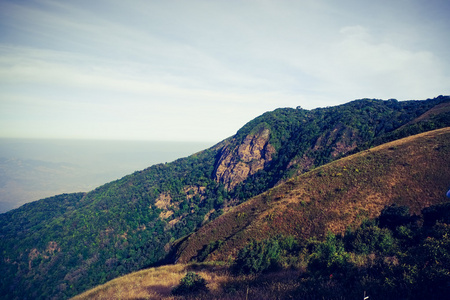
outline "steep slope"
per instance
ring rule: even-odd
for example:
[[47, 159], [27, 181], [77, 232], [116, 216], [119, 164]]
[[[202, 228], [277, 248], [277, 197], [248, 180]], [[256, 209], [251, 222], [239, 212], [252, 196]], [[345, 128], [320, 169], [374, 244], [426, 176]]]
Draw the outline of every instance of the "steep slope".
[[[372, 100], [368, 99], [357, 100], [340, 106], [310, 110], [285, 108], [266, 113], [248, 123], [232, 137], [206, 150], [170, 163], [156, 165], [100, 187], [86, 194], [64, 195], [38, 201], [9, 212], [0, 215], [0, 248], [3, 258], [0, 262], [3, 277], [0, 283], [0, 299], [27, 299], [67, 298], [88, 288], [121, 275], [157, 263], [161, 263], [170, 251], [172, 242], [187, 235], [235, 206], [293, 176], [348, 154], [361, 147], [372, 144], [375, 139], [381, 138], [421, 116], [434, 107], [450, 102], [450, 97], [442, 97], [421, 101]], [[443, 126], [445, 120], [435, 126]], [[431, 119], [425, 116], [424, 123]]]
[[[356, 100], [340, 106], [310, 110], [296, 109], [280, 109], [264, 114], [245, 125], [236, 135], [227, 141], [221, 152], [219, 162], [235, 162], [227, 165], [228, 169], [238, 168], [235, 176], [222, 176], [220, 166], [216, 166], [216, 177], [231, 194], [232, 198], [243, 200], [254, 196], [296, 174], [300, 174], [341, 157], [366, 149], [370, 147], [429, 130], [450, 126], [449, 111], [436, 109], [436, 105], [448, 107], [450, 101], [450, 97], [440, 96], [426, 101], [409, 101], [401, 102], [394, 100], [385, 101], [368, 99]], [[263, 137], [262, 133], [269, 131], [269, 138], [263, 144], [260, 152], [264, 155], [255, 166], [259, 166], [258, 172], [240, 172], [243, 168], [249, 170], [256, 169], [250, 165], [256, 163], [252, 160], [246, 161], [241, 159], [240, 147], [248, 136]]]
[[450, 183], [450, 127], [398, 140], [336, 161], [294, 178], [242, 204], [203, 227], [180, 244], [178, 252], [178, 262], [187, 262], [198, 257], [205, 257], [209, 250], [208, 260], [226, 260], [231, 257], [251, 239], [261, 239], [280, 234], [293, 235], [303, 239], [315, 236], [324, 236], [325, 232], [343, 233], [348, 226], [357, 227], [363, 219], [377, 217], [385, 206], [393, 203], [410, 207], [410, 212], [418, 214], [425, 207], [447, 201], [445, 194]]
[[398, 139], [423, 132], [437, 129], [450, 126], [450, 102], [442, 102], [406, 124], [391, 132], [389, 132], [374, 139], [370, 146], [378, 145], [394, 140]]

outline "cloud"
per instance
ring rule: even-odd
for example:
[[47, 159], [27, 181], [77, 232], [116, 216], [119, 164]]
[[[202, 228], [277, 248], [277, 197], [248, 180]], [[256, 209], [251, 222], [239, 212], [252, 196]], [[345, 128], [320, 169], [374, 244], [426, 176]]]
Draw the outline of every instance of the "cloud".
[[[53, 88], [64, 87], [70, 89], [79, 89], [126, 93], [136, 95], [150, 95], [168, 98], [180, 98], [185, 97], [189, 98], [208, 99], [213, 102], [222, 101], [233, 102], [252, 101], [252, 97], [246, 98], [246, 94], [220, 91], [212, 89], [207, 83], [203, 85], [195, 79], [201, 82], [202, 78], [192, 78], [175, 73], [164, 77], [158, 72], [145, 72], [145, 66], [151, 69], [152, 65], [138, 64], [115, 63], [72, 54], [45, 50], [10, 47], [0, 47], [1, 56], [0, 61], [0, 81], [4, 84], [15, 84], [24, 85], [28, 84], [43, 85]], [[258, 91], [251, 94], [260, 94]]]
[[[276, 101], [283, 96], [273, 92], [218, 90], [207, 85], [193, 84], [191, 79], [184, 80], [184, 76], [160, 78], [151, 72], [138, 72], [137, 69], [144, 68], [142, 64], [132, 67], [128, 64], [116, 63], [76, 54], [19, 47], [0, 47], [0, 85], [4, 87], [0, 104], [3, 130], [0, 134], [9, 136], [23, 132], [30, 134], [46, 133], [47, 137], [68, 136], [73, 137], [139, 139], [150, 137], [162, 140], [210, 140], [230, 136], [249, 120], [249, 113], [255, 116], [276, 106]], [[180, 133], [180, 128], [190, 128], [187, 132]], [[6, 115], [16, 115], [14, 120]]]
[[410, 99], [433, 96], [439, 88], [446, 86], [445, 82], [449, 79], [445, 74], [440, 60], [429, 51], [414, 51], [401, 48], [395, 45], [380, 41], [366, 28], [360, 25], [344, 27], [339, 30], [341, 36], [339, 40], [329, 45], [328, 50], [315, 56], [315, 60], [318, 64], [304, 64], [299, 66], [320, 80], [323, 84], [321, 88], [330, 93], [353, 95], [356, 98], [368, 97]]
[[[333, 105], [364, 97], [411, 99], [426, 98], [449, 92], [448, 58], [446, 54], [445, 27], [435, 21], [426, 26], [424, 22], [416, 22], [408, 15], [428, 8], [409, 1], [406, 6], [371, 3], [370, 8], [346, 0], [338, 5], [331, 1], [165, 1], [161, 2], [137, 1], [86, 1], [66, 2], [46, 0], [23, 2], [2, 1], [0, 5], [0, 127], [11, 128], [13, 111], [21, 122], [31, 119], [42, 123], [42, 133], [59, 122], [65, 125], [55, 129], [76, 135], [130, 137], [127, 131], [137, 138], [201, 139], [207, 136], [209, 140], [231, 135], [245, 123], [263, 112], [280, 107], [301, 105], [306, 108]], [[430, 35], [426, 45], [420, 42], [422, 31], [433, 28], [435, 36]], [[65, 117], [52, 122], [51, 112]], [[6, 123], [4, 108], [8, 108], [10, 123]], [[76, 124], [81, 118], [84, 125]]]

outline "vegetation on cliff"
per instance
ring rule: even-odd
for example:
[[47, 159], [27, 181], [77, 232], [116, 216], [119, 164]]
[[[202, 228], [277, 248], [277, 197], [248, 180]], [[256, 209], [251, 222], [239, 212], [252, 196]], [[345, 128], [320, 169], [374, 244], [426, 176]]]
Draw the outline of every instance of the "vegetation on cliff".
[[[88, 193], [61, 195], [29, 204], [0, 216], [1, 262], [2, 280], [0, 284], [0, 298], [15, 299], [31, 298], [35, 299], [66, 298], [116, 277], [154, 264], [163, 263], [170, 253], [174, 240], [179, 245], [188, 235], [232, 208], [290, 178], [360, 149], [367, 148], [379, 140], [390, 140], [410, 133], [407, 129], [415, 126], [414, 132], [448, 126], [449, 118], [441, 117], [450, 102], [450, 97], [440, 97], [423, 101], [387, 101], [364, 99], [339, 106], [312, 110], [294, 109], [279, 109], [265, 114], [248, 123], [234, 136], [206, 150], [170, 163], [156, 165], [100, 187]], [[358, 171], [341, 168], [316, 178], [327, 180], [348, 172], [350, 176], [341, 176], [347, 180], [357, 180]], [[307, 209], [316, 210], [314, 194], [320, 190], [316, 189], [305, 202]], [[240, 215], [239, 224], [250, 222], [249, 215]], [[264, 204], [278, 199], [267, 193]], [[210, 249], [223, 248], [217, 239]], [[323, 229], [310, 227], [309, 231], [321, 233]], [[373, 165], [367, 155], [368, 170]], [[330, 194], [327, 201], [334, 203]], [[434, 108], [436, 113], [429, 113]]]

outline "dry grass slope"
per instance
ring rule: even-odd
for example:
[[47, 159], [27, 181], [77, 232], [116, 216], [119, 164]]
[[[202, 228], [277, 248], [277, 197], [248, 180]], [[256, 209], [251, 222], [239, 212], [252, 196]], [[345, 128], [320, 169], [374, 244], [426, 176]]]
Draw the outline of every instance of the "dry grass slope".
[[158, 268], [157, 269], [153, 268], [137, 272], [121, 277], [115, 279], [105, 284], [90, 290], [73, 298], [73, 300], [94, 299], [98, 300], [115, 299], [161, 299], [170, 296], [171, 288], [179, 282], [183, 275], [184, 265], [171, 265]]
[[203, 227], [183, 242], [178, 249], [178, 262], [187, 262], [195, 258], [210, 243], [219, 240], [224, 241], [219, 248], [209, 255], [208, 260], [229, 260], [251, 239], [263, 239], [280, 233], [293, 235], [302, 238], [314, 236], [323, 236], [329, 231], [335, 233], [342, 232], [349, 226], [358, 226], [363, 219], [377, 217], [385, 206], [393, 203], [409, 206], [411, 213], [418, 213], [425, 207], [446, 201], [445, 193], [450, 182], [450, 128], [445, 128], [395, 141], [339, 160], [297, 177], [248, 201]]
[[276, 299], [284, 294], [291, 293], [298, 287], [299, 283], [298, 279], [299, 271], [289, 271], [289, 270], [261, 276], [257, 278], [252, 276], [230, 276], [228, 268], [219, 264], [212, 264], [205, 263], [201, 264], [183, 264], [171, 265], [148, 269], [130, 274], [113, 280], [81, 294], [71, 299], [74, 300], [112, 300], [116, 299], [127, 300], [136, 300], [141, 299], [158, 300], [163, 299], [167, 300], [184, 299], [184, 297], [171, 295], [171, 291], [189, 271], [195, 272], [205, 279], [207, 283], [208, 293], [204, 294], [199, 293], [186, 298], [199, 299], [220, 299], [224, 300], [241, 299]]

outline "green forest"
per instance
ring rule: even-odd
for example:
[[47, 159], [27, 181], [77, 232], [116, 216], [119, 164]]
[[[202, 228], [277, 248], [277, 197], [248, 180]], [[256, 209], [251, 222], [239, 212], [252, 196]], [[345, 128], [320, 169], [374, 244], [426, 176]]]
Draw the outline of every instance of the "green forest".
[[[34, 202], [0, 215], [1, 261], [0, 299], [66, 299], [119, 276], [148, 267], [173, 262], [174, 242], [179, 241], [207, 223], [223, 214], [225, 210], [244, 202], [295, 175], [303, 173], [337, 159], [373, 146], [421, 132], [450, 126], [450, 111], [438, 110], [422, 119], [416, 119], [436, 107], [449, 105], [450, 97], [442, 96], [422, 101], [408, 101], [364, 99], [337, 106], [311, 110], [284, 108], [265, 113], [246, 124], [233, 136], [208, 149], [170, 163], [155, 165], [99, 187], [88, 193], [63, 194]], [[389, 287], [402, 286], [402, 291], [429, 276], [449, 280], [440, 273], [438, 263], [428, 260], [424, 253], [436, 245], [448, 250], [445, 220], [440, 218], [437, 225], [430, 225], [424, 211], [424, 226], [411, 221], [394, 228], [392, 224], [368, 223], [359, 229], [347, 232], [344, 236], [328, 236], [326, 241], [292, 242], [292, 251], [308, 251], [308, 276], [304, 278], [306, 287], [326, 286], [331, 273], [336, 281], [343, 274], [353, 274], [355, 268], [364, 269], [373, 285], [383, 279], [373, 277], [377, 269], [386, 266], [393, 282], [383, 282], [383, 289], [380, 293], [389, 293]], [[231, 151], [243, 143], [244, 139], [262, 128], [269, 129], [269, 142], [275, 150], [272, 159], [264, 164], [264, 168], [251, 175], [230, 190], [215, 177], [217, 164], [225, 148]], [[367, 238], [370, 232], [375, 232], [384, 238], [390, 238], [392, 244], [383, 246], [377, 241], [371, 249], [367, 250], [355, 240]], [[403, 279], [394, 279], [407, 270], [402, 268], [412, 268], [409, 286], [404, 286]], [[435, 273], [426, 274], [421, 271], [423, 264], [436, 265]], [[322, 291], [331, 293], [346, 286], [343, 281]], [[414, 266], [407, 258], [414, 254], [421, 259]], [[390, 265], [383, 260], [394, 256], [398, 261]], [[444, 252], [435, 254], [448, 263]], [[258, 266], [254, 271], [259, 272], [265, 266]], [[248, 247], [262, 248], [258, 243]], [[301, 165], [302, 159], [310, 163]], [[237, 259], [245, 259], [244, 253]], [[277, 252], [288, 251], [283, 248]]]

